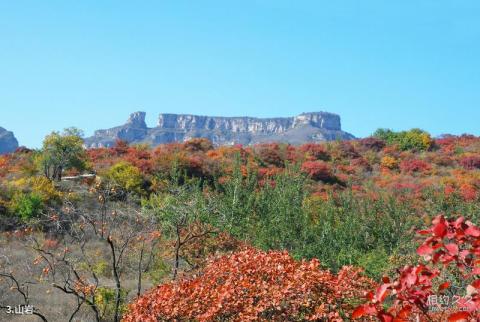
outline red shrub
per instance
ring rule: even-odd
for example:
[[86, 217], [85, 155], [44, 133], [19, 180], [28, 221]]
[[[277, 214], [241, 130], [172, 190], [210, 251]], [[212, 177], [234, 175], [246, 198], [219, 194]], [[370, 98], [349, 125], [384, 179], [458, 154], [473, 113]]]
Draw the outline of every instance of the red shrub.
[[382, 150], [386, 145], [385, 141], [382, 140], [374, 137], [371, 137], [367, 138], [359, 140], [360, 145], [364, 146], [366, 148], [377, 152]]
[[[417, 250], [417, 254], [423, 257], [426, 263], [402, 268], [398, 277], [394, 282], [385, 276], [382, 284], [374, 291], [367, 293], [368, 303], [357, 308], [352, 315], [352, 319], [368, 316], [376, 316], [381, 321], [407, 321], [413, 318], [423, 321], [472, 321], [478, 321], [480, 317], [480, 280], [476, 278], [480, 275], [480, 228], [462, 218], [446, 220], [443, 216], [438, 216], [432, 222], [433, 226], [429, 229], [417, 232], [425, 237], [424, 242]], [[439, 303], [429, 303], [431, 296], [443, 295], [452, 285], [449, 281], [441, 280], [446, 276], [452, 276], [454, 270], [466, 288], [467, 297], [461, 297], [447, 309]], [[386, 303], [391, 303], [389, 308]], [[439, 313], [433, 311], [438, 309]]]
[[340, 158], [345, 159], [354, 159], [360, 157], [360, 154], [356, 150], [352, 142], [348, 141], [340, 141], [342, 142], [338, 142], [338, 144], [334, 151], [336, 155]]
[[477, 190], [471, 185], [467, 184], [463, 184], [460, 188], [460, 193], [462, 197], [465, 201], [473, 201], [477, 199]]
[[284, 153], [282, 153], [280, 146], [276, 143], [269, 144], [261, 144], [255, 147], [255, 151], [261, 161], [267, 165], [272, 165], [278, 167], [284, 167], [285, 164]]
[[430, 164], [422, 160], [416, 159], [412, 159], [414, 160], [405, 160], [400, 163], [400, 169], [404, 172], [410, 173], [417, 172], [424, 172], [430, 170], [431, 168]]
[[334, 177], [332, 173], [331, 168], [328, 163], [321, 161], [307, 161], [302, 164], [301, 170], [315, 180], [328, 181], [330, 181], [334, 179]]
[[330, 156], [323, 145], [312, 143], [308, 143], [301, 146], [300, 146], [299, 150], [305, 154], [306, 154], [307, 160], [321, 160], [328, 161], [330, 158]]
[[118, 155], [118, 156], [126, 154], [128, 152], [129, 146], [128, 142], [123, 140], [117, 139], [114, 146], [112, 148], [116, 155]]
[[138, 168], [144, 173], [153, 173], [153, 164], [151, 150], [146, 150], [141, 148], [133, 147], [129, 147], [127, 154], [123, 156], [123, 160], [124, 160]]
[[358, 158], [354, 159], [349, 163], [353, 166], [353, 167], [358, 169], [359, 168], [362, 170], [371, 171], [372, 169], [371, 165], [369, 163], [365, 158], [361, 157]]
[[213, 145], [210, 140], [209, 140], [205, 138], [192, 138], [183, 144], [186, 151], [193, 152], [197, 152], [201, 151], [202, 152], [206, 152], [213, 149]]
[[371, 280], [362, 276], [359, 270], [351, 267], [344, 267], [337, 276], [320, 269], [318, 260], [297, 262], [285, 252], [264, 252], [253, 249], [247, 249], [236, 253], [218, 258], [210, 262], [198, 277], [160, 285], [138, 299], [129, 306], [129, 313], [124, 317], [125, 322], [139, 321], [146, 322], [162, 320], [233, 321], [242, 321], [263, 320], [268, 321], [311, 320], [340, 320], [339, 312], [351, 313], [353, 309], [350, 301], [359, 296], [369, 287], [374, 285]]
[[460, 159], [459, 162], [461, 166], [468, 170], [479, 169], [480, 169], [480, 156], [475, 155], [473, 156], [465, 156]]

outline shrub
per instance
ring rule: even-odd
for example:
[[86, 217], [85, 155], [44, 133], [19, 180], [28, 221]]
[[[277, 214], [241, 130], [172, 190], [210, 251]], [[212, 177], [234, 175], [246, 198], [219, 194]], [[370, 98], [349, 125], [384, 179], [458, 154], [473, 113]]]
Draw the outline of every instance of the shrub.
[[[423, 257], [425, 263], [420, 263], [414, 266], [408, 265], [399, 270], [399, 275], [396, 280], [391, 280], [387, 277], [383, 277], [383, 283], [373, 291], [366, 293], [367, 303], [355, 309], [352, 315], [353, 319], [376, 315], [380, 321], [404, 321], [414, 317], [418, 320], [427, 321], [478, 321], [480, 317], [480, 281], [478, 277], [480, 273], [479, 261], [480, 247], [480, 228], [463, 217], [446, 219], [442, 216], [437, 216], [429, 229], [418, 231], [418, 234], [424, 236], [423, 242], [417, 249], [417, 254]], [[431, 296], [442, 296], [452, 291], [459, 298], [451, 303], [431, 302]], [[456, 277], [446, 281], [445, 277]]]
[[460, 188], [460, 193], [463, 199], [468, 202], [471, 201], [473, 201], [477, 199], [477, 190], [472, 185], [468, 184], [462, 184]]
[[409, 173], [419, 172], [423, 172], [427, 171], [431, 169], [431, 166], [426, 162], [422, 160], [416, 159], [412, 159], [414, 160], [404, 160], [400, 163], [400, 167], [401, 171]]
[[362, 139], [359, 141], [360, 145], [364, 146], [366, 148], [377, 152], [382, 150], [385, 146], [386, 144], [384, 140], [374, 137], [370, 137], [368, 138]]
[[122, 161], [112, 166], [106, 173], [106, 178], [112, 182], [116, 185], [128, 192], [132, 192], [140, 194], [144, 193], [144, 190], [142, 189], [143, 183], [143, 178], [140, 170], [136, 167], [126, 162]]
[[309, 176], [314, 180], [320, 180], [326, 182], [333, 181], [334, 179], [331, 168], [328, 163], [321, 161], [307, 161], [302, 164], [301, 170]]
[[255, 147], [255, 151], [259, 158], [265, 165], [269, 165], [279, 167], [284, 167], [285, 163], [284, 156], [280, 148], [279, 144], [272, 143], [270, 144], [261, 144]]
[[398, 164], [397, 160], [394, 157], [390, 156], [384, 156], [381, 160], [381, 166], [385, 168], [392, 169], [396, 168]]
[[471, 155], [473, 156], [465, 156], [460, 159], [459, 162], [461, 166], [468, 170], [479, 169], [480, 169], [480, 156], [476, 155]]
[[[104, 287], [100, 287], [95, 290], [95, 301], [98, 307], [102, 313], [104, 320], [113, 320], [115, 312], [115, 307], [116, 291], [114, 288]], [[125, 298], [126, 300], [127, 292], [125, 289], [120, 289], [120, 300], [121, 298], [120, 312], [121, 314], [126, 311]]]
[[339, 320], [352, 312], [352, 301], [363, 293], [368, 286], [373, 286], [373, 282], [363, 276], [359, 270], [347, 266], [336, 276], [327, 271], [321, 270], [318, 260], [296, 262], [285, 252], [263, 252], [253, 249], [247, 249], [239, 252], [212, 260], [198, 277], [160, 285], [138, 299], [130, 305], [128, 314], [124, 317], [124, 321], [155, 321], [159, 320], [240, 321], [258, 320], [279, 321], [331, 320]]
[[10, 203], [10, 212], [19, 217], [23, 220], [26, 221], [33, 218], [38, 216], [43, 208], [43, 204], [41, 196], [33, 193], [19, 193], [21, 192], [15, 194]]
[[193, 152], [206, 152], [213, 149], [213, 145], [211, 141], [205, 138], [193, 138], [184, 143], [184, 148], [186, 151]]
[[37, 176], [30, 179], [30, 183], [32, 192], [42, 198], [42, 201], [47, 202], [55, 200], [59, 200], [63, 194], [57, 190], [53, 182], [47, 178], [42, 176]]
[[319, 160], [328, 161], [330, 158], [330, 156], [323, 145], [312, 143], [308, 143], [303, 145], [299, 148], [301, 152], [302, 152], [307, 155], [307, 160], [313, 159], [314, 160]]

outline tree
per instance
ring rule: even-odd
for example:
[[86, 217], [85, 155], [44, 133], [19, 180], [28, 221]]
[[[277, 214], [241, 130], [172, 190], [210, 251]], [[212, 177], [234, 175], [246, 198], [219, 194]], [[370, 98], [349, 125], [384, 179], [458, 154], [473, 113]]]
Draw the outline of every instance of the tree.
[[132, 192], [139, 194], [145, 193], [142, 187], [144, 181], [140, 170], [136, 167], [126, 162], [121, 161], [110, 168], [106, 173], [106, 177], [112, 184], [114, 186], [123, 190], [125, 193]]
[[[137, 278], [136, 295], [140, 295], [142, 287], [142, 274], [147, 271], [156, 248], [160, 235], [156, 228], [155, 218], [146, 216], [129, 207], [115, 205], [111, 208], [107, 208], [109, 196], [100, 188], [94, 188], [91, 192], [102, 206], [97, 208], [100, 212], [78, 207], [65, 200], [63, 211], [57, 211], [48, 215], [45, 220], [53, 223], [50, 233], [58, 239], [39, 239], [34, 233], [29, 238], [31, 242], [30, 246], [38, 255], [34, 262], [35, 265], [43, 265], [42, 278], [50, 282], [53, 288], [75, 299], [77, 304], [73, 308], [69, 321], [73, 320], [83, 306], [87, 306], [91, 313], [90, 321], [120, 321], [126, 299], [127, 291], [124, 286], [127, 273], [135, 274]], [[108, 273], [114, 281], [109, 282], [105, 277]], [[103, 211], [108, 209], [109, 214], [105, 217]]]
[[427, 150], [432, 147], [433, 141], [429, 133], [424, 131], [420, 129], [412, 129], [408, 131], [395, 132], [389, 129], [378, 129], [373, 135], [373, 137], [378, 139], [383, 140], [389, 145], [398, 145], [401, 150], [416, 150], [420, 151]]
[[177, 277], [181, 259], [187, 259], [181, 256], [182, 249], [189, 244], [195, 241], [197, 242], [202, 239], [216, 232], [208, 222], [213, 222], [215, 214], [210, 208], [207, 200], [203, 196], [200, 187], [194, 184], [190, 184], [179, 187], [171, 187], [169, 193], [151, 195], [149, 201], [144, 203], [144, 212], [155, 215], [158, 219], [161, 228], [166, 236], [174, 239], [174, 256], [173, 271], [172, 276], [174, 280]]
[[40, 159], [40, 163], [45, 176], [50, 179], [61, 181], [63, 171], [74, 168], [79, 169], [83, 169], [85, 165], [84, 161], [85, 155], [82, 138], [83, 134], [81, 130], [74, 128], [67, 128], [61, 133], [57, 132], [53, 132], [44, 139]]

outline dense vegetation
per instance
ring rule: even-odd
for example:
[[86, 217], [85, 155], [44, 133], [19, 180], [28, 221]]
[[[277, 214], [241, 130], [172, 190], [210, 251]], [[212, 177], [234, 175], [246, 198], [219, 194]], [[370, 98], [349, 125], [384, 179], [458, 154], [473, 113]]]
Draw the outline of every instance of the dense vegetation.
[[[451, 307], [432, 310], [425, 301], [441, 283], [444, 294], [476, 297], [479, 251], [472, 251], [459, 259], [461, 251], [475, 249], [480, 243], [475, 229], [480, 215], [480, 139], [472, 136], [446, 136], [433, 140], [428, 133], [417, 129], [401, 132], [379, 130], [371, 137], [362, 140], [301, 145], [263, 144], [249, 147], [235, 146], [214, 147], [205, 138], [151, 148], [143, 145], [130, 146], [120, 140], [113, 148], [83, 149], [80, 130], [68, 129], [61, 133], [53, 133], [47, 137], [41, 150], [20, 149], [9, 155], [0, 156], [0, 250], [0, 307], [32, 304], [39, 318], [46, 320], [72, 319], [128, 321], [185, 320], [347, 320], [353, 317], [375, 316], [382, 320], [414, 314], [426, 319], [444, 319], [456, 309]], [[436, 230], [416, 254], [422, 240], [416, 232], [440, 221], [451, 222], [462, 215], [465, 223], [449, 228], [468, 232], [469, 239], [458, 237], [453, 245], [432, 260], [433, 252], [442, 250], [444, 238], [454, 238]], [[440, 282], [418, 278], [409, 282], [408, 287], [397, 288], [421, 261]], [[465, 273], [452, 270], [451, 263], [468, 266]], [[467, 318], [478, 307], [472, 306], [457, 318]], [[414, 301], [411, 296], [415, 287], [425, 290]], [[438, 265], [441, 258], [441, 266], [433, 274], [428, 265]], [[445, 260], [444, 256], [450, 249], [453, 257]], [[423, 267], [414, 274], [427, 274]], [[408, 292], [400, 301], [396, 296]], [[431, 283], [427, 292], [424, 283]]]

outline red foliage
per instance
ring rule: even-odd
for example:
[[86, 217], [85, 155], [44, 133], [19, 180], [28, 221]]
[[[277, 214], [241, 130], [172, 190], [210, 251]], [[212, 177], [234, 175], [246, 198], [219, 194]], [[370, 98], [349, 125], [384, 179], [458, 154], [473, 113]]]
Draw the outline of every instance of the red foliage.
[[318, 160], [328, 161], [330, 158], [330, 156], [323, 145], [312, 143], [308, 143], [299, 147], [299, 150], [306, 155], [307, 160], [311, 161]]
[[117, 140], [116, 140], [115, 144], [112, 149], [117, 156], [123, 155], [127, 153], [129, 147], [128, 142], [119, 139]]
[[124, 318], [125, 322], [138, 321], [145, 322], [163, 320], [234, 321], [243, 321], [262, 320], [266, 321], [313, 320], [341, 320], [339, 311], [350, 315], [354, 309], [348, 301], [360, 295], [368, 288], [374, 285], [370, 279], [364, 277], [359, 270], [347, 266], [336, 275], [320, 269], [318, 260], [297, 262], [285, 252], [263, 252], [250, 248], [245, 250], [212, 260], [198, 277], [161, 285], [141, 297], [130, 305], [128, 314]]
[[194, 138], [189, 140], [183, 144], [185, 150], [191, 152], [206, 152], [213, 149], [213, 145], [212, 144], [208, 139], [204, 138]]
[[351, 162], [351, 166], [358, 169], [359, 168], [362, 170], [369, 171], [373, 170], [371, 166], [365, 158], [359, 157], [360, 158], [353, 159]]
[[460, 193], [462, 197], [465, 201], [475, 201], [477, 198], [477, 190], [472, 185], [468, 184], [463, 184], [460, 188]]
[[271, 143], [269, 144], [262, 144], [255, 146], [255, 151], [261, 161], [267, 165], [272, 165], [278, 167], [284, 167], [285, 163], [285, 159], [279, 144], [275, 143]]
[[416, 159], [412, 159], [414, 160], [405, 160], [400, 163], [400, 169], [404, 172], [410, 173], [419, 172], [425, 172], [431, 169], [431, 165], [426, 162], [422, 160]]
[[[444, 313], [448, 315], [448, 321], [475, 320], [480, 319], [480, 281], [478, 277], [480, 273], [480, 228], [462, 218], [446, 220], [443, 216], [439, 216], [433, 220], [431, 229], [417, 232], [427, 237], [417, 250], [418, 254], [424, 258], [427, 264], [420, 264], [416, 266], [407, 266], [400, 270], [400, 276], [394, 282], [385, 277], [383, 283], [374, 291], [367, 294], [368, 303], [357, 308], [351, 317], [357, 318], [374, 315], [382, 321], [389, 321], [405, 319], [412, 316], [417, 316], [432, 320], [444, 320]], [[428, 302], [429, 296], [435, 295], [434, 284], [439, 284], [437, 292], [441, 294], [450, 287], [450, 283], [439, 280], [443, 276], [442, 269], [451, 271], [455, 269], [467, 285], [468, 298], [458, 302], [456, 307], [452, 308], [450, 312], [436, 313], [430, 312], [431, 306]], [[384, 309], [385, 301], [389, 295], [393, 298], [393, 304], [389, 309]]]
[[467, 170], [480, 169], [480, 156], [476, 155], [472, 155], [474, 156], [466, 156], [462, 157], [459, 161], [459, 164]]
[[331, 181], [334, 177], [332, 173], [332, 171], [328, 163], [321, 161], [307, 161], [302, 164], [301, 170], [315, 180], [319, 180], [327, 182], [327, 181]]
[[366, 148], [377, 152], [382, 150], [386, 145], [386, 143], [382, 140], [374, 137], [370, 137], [368, 138], [367, 138], [359, 140], [359, 143]]
[[144, 173], [153, 173], [153, 164], [151, 154], [149, 150], [140, 149], [135, 147], [130, 147], [127, 152], [127, 153], [123, 158], [124, 160], [138, 168]]

